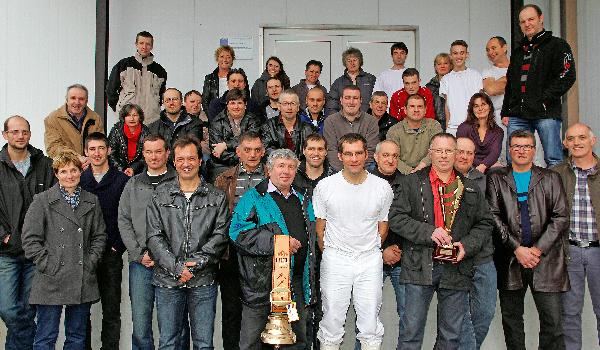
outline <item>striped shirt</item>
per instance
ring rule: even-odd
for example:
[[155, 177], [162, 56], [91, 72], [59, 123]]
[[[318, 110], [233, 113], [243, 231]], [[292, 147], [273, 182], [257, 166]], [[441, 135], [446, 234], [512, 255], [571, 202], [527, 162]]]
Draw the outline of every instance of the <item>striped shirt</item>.
[[587, 178], [590, 174], [594, 174], [597, 170], [597, 165], [589, 169], [583, 169], [573, 166], [573, 169], [576, 176], [576, 182], [570, 220], [570, 239], [580, 241], [598, 241], [597, 226], [595, 219], [595, 213], [591, 201]]
[[244, 168], [243, 164], [240, 163], [239, 169], [237, 177], [234, 201], [234, 205], [237, 205], [241, 197], [245, 192], [251, 188], [253, 188], [265, 178], [263, 167], [262, 163], [253, 171], [248, 171]]

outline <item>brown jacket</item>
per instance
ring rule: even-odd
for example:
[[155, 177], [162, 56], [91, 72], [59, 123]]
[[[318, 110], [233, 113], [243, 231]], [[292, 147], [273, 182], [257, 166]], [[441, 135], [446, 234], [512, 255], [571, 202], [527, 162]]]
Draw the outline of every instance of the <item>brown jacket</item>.
[[86, 114], [81, 132], [79, 132], [72, 122], [70, 117], [67, 112], [65, 104], [60, 107], [45, 118], [44, 123], [45, 128], [44, 139], [47, 155], [52, 158], [56, 157], [60, 153], [66, 151], [72, 151], [80, 155], [84, 155], [83, 148], [83, 142], [85, 137], [93, 132], [100, 132], [104, 133], [104, 128], [102, 119], [92, 110], [86, 106]]
[[[237, 176], [239, 169], [239, 164], [228, 169], [219, 175], [215, 180], [214, 184], [216, 188], [223, 190], [226, 194], [228, 202], [230, 213], [232, 213], [234, 208], [234, 201], [236, 189], [237, 180]], [[263, 166], [265, 173], [265, 179], [267, 176], [266, 166]]]
[[[533, 284], [532, 290], [540, 292], [561, 292], [568, 291], [570, 287], [567, 271], [565, 249], [565, 237], [568, 233], [569, 223], [569, 215], [567, 207], [567, 200], [559, 174], [553, 171], [535, 166], [531, 168], [532, 173], [528, 191], [528, 199], [533, 245], [541, 250], [542, 254], [539, 264], [534, 268]], [[522, 234], [521, 230], [520, 213], [517, 203], [516, 187], [511, 167], [504, 167], [493, 170], [487, 177], [487, 191], [486, 195], [495, 224], [496, 230], [494, 239], [496, 243], [495, 260], [498, 273], [498, 288], [505, 290], [515, 290], [523, 288], [521, 273], [522, 268], [514, 254], [514, 250], [521, 245]]]

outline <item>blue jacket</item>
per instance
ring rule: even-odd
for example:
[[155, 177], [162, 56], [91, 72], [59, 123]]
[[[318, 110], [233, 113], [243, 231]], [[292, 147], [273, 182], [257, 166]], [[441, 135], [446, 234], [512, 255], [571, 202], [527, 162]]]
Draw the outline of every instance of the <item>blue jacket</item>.
[[[325, 109], [323, 109], [317, 121], [318, 134], [323, 135], [323, 130], [324, 124], [327, 114]], [[312, 119], [306, 110], [302, 110], [299, 112], [300, 120], [306, 123], [310, 124], [314, 126]]]

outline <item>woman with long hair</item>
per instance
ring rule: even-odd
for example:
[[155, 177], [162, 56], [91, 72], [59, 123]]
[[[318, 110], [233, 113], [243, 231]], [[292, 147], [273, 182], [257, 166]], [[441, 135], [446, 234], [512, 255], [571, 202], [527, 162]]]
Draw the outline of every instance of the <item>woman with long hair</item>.
[[264, 104], [268, 99], [266, 86], [266, 82], [271, 78], [278, 78], [282, 83], [283, 90], [290, 88], [290, 80], [285, 71], [281, 60], [275, 56], [271, 56], [266, 62], [265, 69], [260, 77], [255, 82], [251, 90], [251, 98], [256, 105], [260, 106]]

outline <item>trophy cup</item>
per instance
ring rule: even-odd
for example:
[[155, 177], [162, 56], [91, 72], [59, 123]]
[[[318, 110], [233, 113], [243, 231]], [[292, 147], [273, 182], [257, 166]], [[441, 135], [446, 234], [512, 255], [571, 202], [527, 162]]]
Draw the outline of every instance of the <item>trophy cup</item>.
[[288, 316], [288, 305], [292, 304], [290, 285], [290, 263], [289, 236], [283, 235], [274, 235], [274, 246], [272, 284], [273, 289], [270, 293], [271, 313], [268, 317], [267, 325], [261, 334], [261, 341], [267, 344], [273, 345], [275, 349], [279, 349], [283, 345], [295, 344], [296, 340], [296, 336], [292, 330]]
[[[457, 180], [446, 186], [439, 186], [438, 190], [443, 218], [444, 224], [443, 228], [451, 237], [451, 229], [457, 212], [460, 206], [460, 200], [463, 194], [464, 186], [459, 177], [456, 177]], [[458, 263], [457, 258], [459, 249], [451, 243], [447, 245], [437, 245], [434, 251], [433, 258], [435, 260], [453, 263]]]

